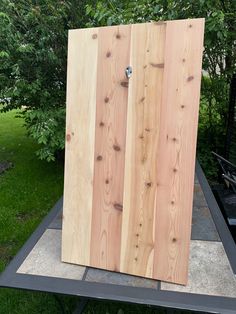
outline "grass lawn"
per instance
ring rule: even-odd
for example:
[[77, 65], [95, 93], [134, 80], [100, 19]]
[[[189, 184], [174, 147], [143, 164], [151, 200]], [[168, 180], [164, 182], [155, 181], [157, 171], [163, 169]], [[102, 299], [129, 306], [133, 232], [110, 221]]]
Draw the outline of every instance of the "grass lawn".
[[[35, 154], [37, 147], [33, 140], [27, 137], [25, 129], [23, 126], [23, 120], [19, 118], [15, 118], [16, 110], [5, 114], [0, 114], [0, 161], [9, 161], [13, 163], [13, 167], [0, 176], [0, 272], [3, 271], [6, 265], [17, 252], [60, 196], [62, 195], [63, 187], [63, 165], [59, 163], [49, 163], [38, 160]], [[62, 313], [60, 306], [52, 294], [50, 294], [9, 289], [0, 289], [0, 314], [7, 314]], [[108, 302], [90, 301], [90, 302], [84, 314], [120, 314], [133, 313], [138, 314], [165, 313], [164, 310], [153, 309], [141, 306]], [[59, 296], [65, 307], [65, 313], [72, 313], [76, 303], [76, 299], [72, 297]]]

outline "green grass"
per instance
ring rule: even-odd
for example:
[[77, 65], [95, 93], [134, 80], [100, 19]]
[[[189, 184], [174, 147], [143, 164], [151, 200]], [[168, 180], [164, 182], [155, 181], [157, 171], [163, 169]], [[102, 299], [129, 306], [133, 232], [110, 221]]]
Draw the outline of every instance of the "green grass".
[[[63, 165], [59, 163], [48, 163], [37, 159], [35, 152], [38, 147], [33, 140], [27, 137], [25, 129], [23, 126], [23, 120], [19, 118], [15, 118], [16, 110], [5, 114], [0, 114], [0, 162], [6, 160], [13, 163], [14, 167], [10, 169], [0, 176], [0, 272], [3, 271], [7, 264], [17, 252], [60, 196], [62, 195], [63, 185]], [[35, 314], [42, 313], [47, 314], [62, 313], [60, 306], [53, 295], [45, 293], [29, 292], [21, 290], [7, 289], [0, 289], [0, 314]], [[137, 305], [133, 305], [101, 301], [90, 301], [85, 314], [122, 314], [131, 313], [140, 314], [165, 313], [165, 310], [159, 310]], [[75, 307], [77, 299], [72, 297], [58, 296], [65, 306], [65, 313], [72, 313]]]
[[38, 160], [35, 154], [37, 147], [33, 140], [27, 137], [23, 124], [22, 118], [15, 118], [16, 111], [0, 115], [0, 160], [7, 160], [13, 162], [13, 168], [0, 175], [0, 244], [1, 260], [0, 269], [1, 271], [12, 256], [13, 257], [34, 229], [61, 195], [63, 190], [63, 164], [49, 163]]
[[[48, 163], [37, 159], [35, 152], [38, 147], [32, 140], [26, 136], [26, 132], [23, 126], [23, 120], [19, 118], [15, 118], [16, 110], [5, 114], [0, 114], [0, 162], [6, 160], [13, 163], [13, 167], [0, 176], [0, 271], [2, 271], [10, 260], [17, 252], [60, 196], [62, 195], [63, 183], [63, 165], [58, 163]], [[0, 289], [0, 314], [29, 313], [60, 313], [58, 304], [52, 295], [40, 293], [34, 293], [8, 289]]]

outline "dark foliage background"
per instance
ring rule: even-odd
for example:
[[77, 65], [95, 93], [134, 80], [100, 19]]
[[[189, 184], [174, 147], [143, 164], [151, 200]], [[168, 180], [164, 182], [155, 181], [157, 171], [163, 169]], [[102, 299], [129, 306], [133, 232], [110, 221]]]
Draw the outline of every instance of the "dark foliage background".
[[85, 4], [92, 3], [92, 1], [79, 0], [64, 1], [42, 0], [37, 1], [25, 0], [14, 1], [6, 0], [1, 0], [0, 15], [0, 97], [2, 105], [2, 111], [7, 111], [16, 108], [23, 108], [22, 116], [25, 120], [29, 135], [33, 137], [42, 147], [37, 151], [38, 158], [50, 161], [55, 159], [55, 154], [64, 148], [65, 103], [66, 83], [67, 51], [67, 37], [68, 29], [84, 27], [88, 19], [85, 14]]
[[141, 22], [156, 20], [178, 19], [196, 17], [206, 17], [202, 88], [200, 111], [198, 145], [198, 157], [209, 178], [214, 179], [217, 173], [214, 160], [211, 154], [212, 149], [236, 163], [236, 107], [235, 103], [236, 93], [236, 2], [228, 0], [139, 0], [121, 1], [113, 0], [87, 1], [83, 0], [61, 1], [43, 0], [37, 1], [23, 0], [17, 1], [1, 0], [0, 17], [0, 97], [2, 104], [1, 110], [6, 111], [15, 108], [23, 108], [22, 115], [25, 121], [29, 134], [42, 146], [37, 152], [38, 157], [50, 161], [55, 159], [55, 154], [64, 148], [65, 103], [67, 34], [68, 29], [73, 28]]

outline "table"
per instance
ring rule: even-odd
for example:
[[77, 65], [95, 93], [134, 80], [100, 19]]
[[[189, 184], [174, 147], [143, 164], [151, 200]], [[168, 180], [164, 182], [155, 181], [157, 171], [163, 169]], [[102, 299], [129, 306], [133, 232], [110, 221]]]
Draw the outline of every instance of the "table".
[[[90, 298], [119, 301], [171, 308], [193, 310], [201, 312], [227, 313], [231, 314], [236, 312], [236, 246], [223, 217], [199, 163], [197, 161], [194, 194], [192, 228], [189, 269], [189, 278], [187, 286], [183, 286], [102, 270], [64, 263], [60, 262], [62, 212], [63, 200], [60, 199], [0, 276], [0, 286], [48, 292], [82, 297], [85, 301]], [[86, 302], [83, 302], [80, 308], [81, 314]]]

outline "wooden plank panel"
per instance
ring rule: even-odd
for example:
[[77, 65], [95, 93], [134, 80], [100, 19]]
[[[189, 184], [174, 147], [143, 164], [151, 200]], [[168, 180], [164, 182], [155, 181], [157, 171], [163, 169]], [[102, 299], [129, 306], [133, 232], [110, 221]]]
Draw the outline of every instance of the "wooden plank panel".
[[67, 93], [66, 141], [65, 175], [64, 184], [63, 232], [62, 237], [62, 260], [68, 262], [89, 265], [90, 261], [90, 244], [91, 228], [92, 206], [93, 182], [94, 160], [95, 120], [96, 98], [97, 60], [98, 38], [98, 29], [86, 29], [84, 30], [75, 30], [69, 31], [68, 54]]
[[157, 184], [157, 167], [156, 162], [160, 123], [160, 112], [162, 93], [162, 84], [164, 68], [164, 62], [165, 24], [150, 24], [132, 25], [131, 63], [133, 67], [133, 75], [130, 80], [127, 123], [127, 141], [125, 171], [124, 202], [124, 206], [122, 228], [121, 271], [137, 275], [152, 277], [153, 271], [154, 241], [155, 221], [155, 203]]
[[[187, 279], [187, 272], [190, 234], [196, 139], [200, 82], [200, 76], [204, 20], [200, 19], [187, 20], [108, 27], [71, 31], [69, 38], [66, 149], [62, 257], [64, 261], [184, 284]], [[125, 78], [125, 67], [132, 65], [133, 73], [129, 81]]]
[[167, 23], [166, 35], [163, 95], [161, 110], [161, 119], [157, 159], [157, 182], [158, 184], [156, 194], [156, 224], [154, 258], [154, 277], [165, 281], [169, 281], [181, 284], [187, 284], [187, 277], [192, 211], [194, 173], [195, 155], [200, 90], [201, 70], [202, 47], [204, 28], [204, 19], [192, 19], [194, 20], [171, 21]]
[[90, 265], [96, 267], [119, 271], [120, 267], [121, 226], [123, 202], [124, 178], [125, 145], [128, 90], [128, 81], [125, 75], [125, 70], [129, 63], [130, 39], [130, 26], [116, 26], [114, 27], [106, 27], [99, 29], [98, 59], [97, 86], [96, 130], [95, 149], [93, 199], [91, 245], [91, 252]]

